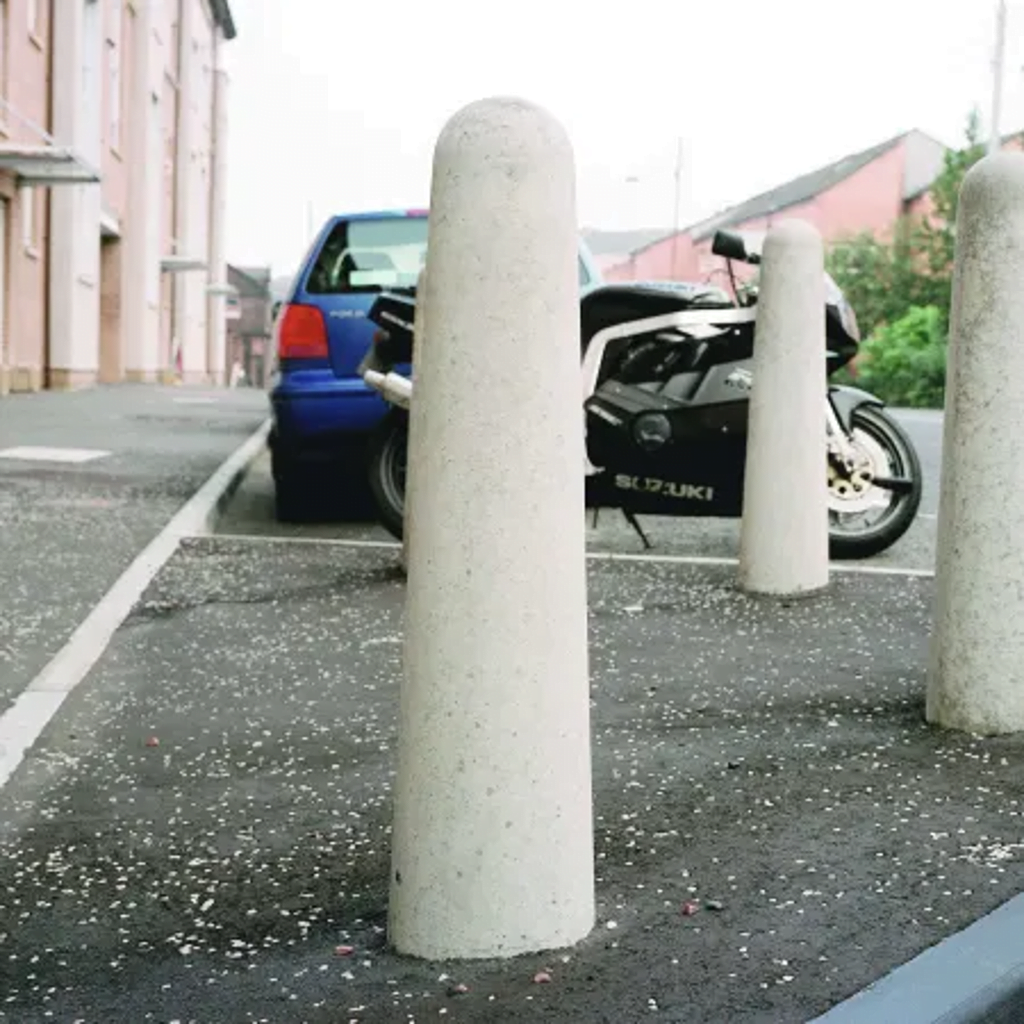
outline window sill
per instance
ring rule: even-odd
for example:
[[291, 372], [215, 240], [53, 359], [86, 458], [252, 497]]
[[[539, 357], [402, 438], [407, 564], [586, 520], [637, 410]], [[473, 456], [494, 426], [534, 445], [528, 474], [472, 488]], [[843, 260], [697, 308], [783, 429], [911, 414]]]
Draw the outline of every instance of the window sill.
[[45, 51], [45, 44], [41, 37], [34, 31], [30, 30], [28, 34], [30, 42], [33, 46], [41, 52]]

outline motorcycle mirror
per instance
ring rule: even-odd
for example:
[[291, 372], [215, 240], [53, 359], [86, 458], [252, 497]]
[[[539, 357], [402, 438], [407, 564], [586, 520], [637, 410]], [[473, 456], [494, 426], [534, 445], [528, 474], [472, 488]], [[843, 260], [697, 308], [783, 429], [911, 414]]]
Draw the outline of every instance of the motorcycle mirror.
[[728, 231], [720, 230], [715, 232], [712, 243], [711, 252], [716, 255], [745, 262], [749, 259], [745, 241], [741, 235]]

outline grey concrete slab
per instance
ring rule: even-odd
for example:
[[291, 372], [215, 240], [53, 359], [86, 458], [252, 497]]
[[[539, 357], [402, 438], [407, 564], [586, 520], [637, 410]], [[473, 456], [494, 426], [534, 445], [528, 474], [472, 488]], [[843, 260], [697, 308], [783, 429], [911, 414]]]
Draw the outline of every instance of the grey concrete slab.
[[[600, 919], [591, 938], [575, 949], [499, 963], [433, 964], [405, 961], [387, 952], [384, 932], [403, 590], [395, 553], [315, 544], [214, 538], [187, 543], [155, 582], [92, 675], [70, 698], [0, 797], [0, 1021], [389, 1022], [443, 1018], [467, 1022], [793, 1022], [811, 1019], [1015, 895], [1022, 887], [1023, 738], [981, 740], [934, 731], [923, 722], [923, 673], [932, 581], [914, 578], [844, 576], [821, 598], [781, 605], [739, 595], [728, 568], [609, 562], [590, 565], [596, 832]], [[551, 983], [532, 981], [545, 968]]]
[[53, 655], [117, 577], [224, 459], [250, 435], [267, 415], [267, 396], [254, 390], [206, 390], [172, 387], [112, 386], [64, 394], [13, 395], [0, 399], [0, 449], [28, 446], [85, 448], [111, 452], [108, 456], [80, 464], [0, 459], [0, 714]]
[[[273, 484], [268, 456], [258, 461], [226, 510], [216, 532], [224, 534], [386, 541], [392, 537], [372, 520], [372, 509], [365, 501], [355, 506], [345, 519], [329, 501], [323, 505], [321, 522], [299, 524], [277, 524], [273, 511]], [[890, 549], [867, 563], [881, 567], [933, 570], [939, 481], [941, 465], [942, 413], [929, 410], [895, 410], [895, 414], [908, 431], [920, 454], [924, 476], [924, 492], [919, 517], [908, 533]], [[655, 546], [654, 553], [678, 556], [737, 557], [739, 538], [739, 521], [706, 519], [677, 520], [660, 517], [643, 517], [642, 525]], [[596, 527], [588, 514], [588, 547], [596, 552], [639, 553], [644, 550], [638, 536], [619, 513], [604, 511], [599, 515]]]

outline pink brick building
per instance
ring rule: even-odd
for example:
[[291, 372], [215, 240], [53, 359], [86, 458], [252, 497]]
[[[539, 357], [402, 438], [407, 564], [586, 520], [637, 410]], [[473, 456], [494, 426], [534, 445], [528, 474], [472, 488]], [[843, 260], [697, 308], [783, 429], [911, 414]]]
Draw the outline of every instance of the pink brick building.
[[[607, 280], [679, 279], [727, 284], [724, 261], [710, 253], [713, 234], [720, 229], [766, 231], [777, 217], [803, 218], [817, 226], [827, 244], [867, 230], [883, 238], [890, 233], [902, 213], [923, 213], [928, 209], [930, 187], [942, 167], [946, 146], [916, 129], [900, 135], [796, 179], [709, 218], [674, 235], [668, 235], [632, 252], [627, 259], [603, 270]], [[1019, 135], [1007, 138], [1006, 147], [1020, 148]]]
[[0, 0], [0, 392], [88, 386], [98, 381], [222, 380], [225, 370], [224, 148], [227, 80], [221, 65], [221, 48], [236, 32], [228, 0]]

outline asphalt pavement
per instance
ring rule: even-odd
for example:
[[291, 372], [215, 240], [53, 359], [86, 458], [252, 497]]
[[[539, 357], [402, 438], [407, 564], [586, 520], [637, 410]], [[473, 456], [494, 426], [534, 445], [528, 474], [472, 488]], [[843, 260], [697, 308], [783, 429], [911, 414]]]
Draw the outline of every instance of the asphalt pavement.
[[[924, 668], [933, 583], [922, 576], [836, 573], [828, 593], [794, 603], [751, 599], [736, 591], [732, 567], [678, 562], [592, 560], [589, 565], [598, 919], [592, 936], [573, 949], [499, 962], [427, 963], [396, 957], [386, 948], [385, 923], [404, 586], [394, 548], [320, 542], [387, 537], [375, 527], [354, 523], [285, 528], [273, 523], [268, 466], [259, 459], [212, 537], [187, 539], [146, 591], [82, 684], [73, 691], [0, 793], [0, 1020], [15, 1022], [234, 1024], [378, 1024], [441, 1019], [482, 1024], [544, 1021], [621, 1024], [644, 1020], [746, 1024], [808, 1021], [1024, 889], [1022, 737], [987, 740], [940, 732], [923, 723]], [[111, 414], [109, 429], [71, 433], [75, 444], [109, 448], [138, 429], [131, 460], [116, 473], [115, 454], [74, 467], [9, 469], [26, 499], [3, 506], [22, 539], [49, 528], [46, 501], [72, 497], [76, 548], [93, 551], [92, 570], [55, 584], [28, 552], [4, 585], [34, 571], [47, 587], [35, 607], [113, 576], [148, 529], [93, 521], [131, 517], [137, 500], [149, 530], [208, 472], [223, 430], [221, 458], [255, 428], [264, 406], [242, 394], [215, 410], [175, 403], [176, 391]], [[892, 549], [893, 566], [930, 569], [942, 423], [936, 414], [906, 414], [929, 478], [917, 531]], [[658, 522], [660, 552], [731, 555], [735, 524]], [[590, 534], [594, 549], [639, 550], [629, 530], [609, 521]], [[40, 429], [9, 443], [69, 444], [67, 435]], [[49, 646], [77, 613], [73, 604], [51, 628]], [[31, 670], [31, 643], [14, 663], [22, 677]], [[13, 514], [32, 503], [31, 523]]]
[[127, 566], [224, 459], [250, 435], [267, 415], [267, 395], [250, 389], [224, 390], [122, 385], [62, 394], [10, 395], [0, 401], [0, 714], [50, 659]]
[[591, 937], [575, 949], [497, 963], [425, 963], [397, 958], [386, 949], [384, 931], [403, 590], [394, 551], [215, 537], [188, 541], [152, 585], [85, 684], [76, 691], [0, 796], [0, 1019], [26, 1024], [48, 1020], [91, 1022], [404, 1022], [439, 1018], [469, 1022], [784, 1022], [806, 1021], [1020, 891], [1023, 738], [982, 741], [932, 730], [923, 723], [923, 671], [932, 581], [916, 577], [842, 575], [825, 597], [780, 605], [739, 595], [728, 567], [592, 561], [590, 603], [599, 920]]

